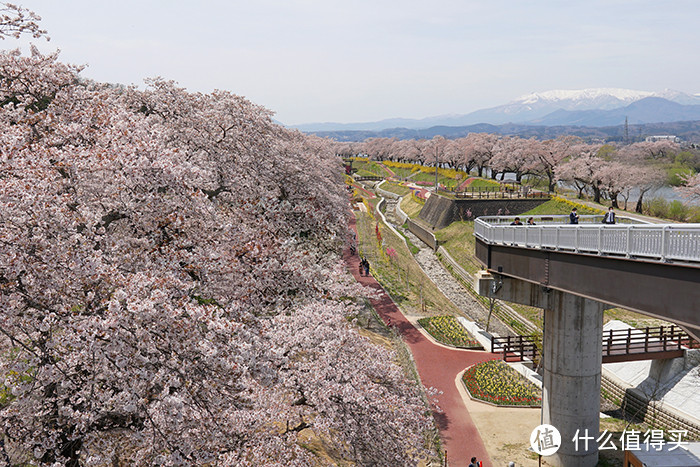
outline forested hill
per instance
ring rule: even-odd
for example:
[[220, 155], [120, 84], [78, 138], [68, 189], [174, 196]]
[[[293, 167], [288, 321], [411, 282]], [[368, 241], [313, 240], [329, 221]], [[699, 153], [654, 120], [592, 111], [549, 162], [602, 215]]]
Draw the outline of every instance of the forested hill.
[[[515, 135], [528, 138], [533, 137], [544, 139], [550, 139], [562, 135], [573, 135], [592, 140], [619, 141], [624, 139], [625, 131], [624, 125], [601, 127], [569, 126], [540, 126], [517, 124], [492, 125], [488, 124], [477, 124], [465, 126], [435, 126], [423, 129], [394, 128], [377, 131], [350, 130], [340, 131], [321, 131], [312, 133], [322, 137], [327, 137], [340, 141], [362, 141], [368, 138], [379, 137], [405, 139], [429, 139], [439, 135], [449, 138], [456, 138], [463, 137], [471, 133], [492, 133], [504, 135]], [[650, 135], [675, 135], [686, 141], [700, 144], [700, 121], [688, 121], [684, 122], [657, 123], [629, 125], [628, 130], [629, 139], [638, 140]]]

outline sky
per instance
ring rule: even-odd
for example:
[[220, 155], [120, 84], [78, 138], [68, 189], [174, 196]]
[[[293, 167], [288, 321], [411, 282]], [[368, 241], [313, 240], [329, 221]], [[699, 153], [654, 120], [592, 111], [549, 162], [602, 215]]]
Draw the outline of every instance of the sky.
[[216, 89], [228, 90], [276, 112], [275, 119], [287, 125], [317, 122], [365, 122], [397, 117], [418, 118], [470, 112], [504, 104], [526, 94], [550, 90], [613, 87], [647, 91], [672, 89], [693, 94], [700, 92], [700, 26], [700, 1], [694, 0], [400, 0], [196, 0], [14, 0], [42, 17], [40, 24], [52, 39], [6, 39], [0, 44], [4, 49], [27, 48], [30, 42], [46, 53], [60, 49], [60, 61], [88, 66], [81, 74], [96, 81], [144, 86], [144, 79], [159, 76], [173, 81], [192, 92], [210, 92]]

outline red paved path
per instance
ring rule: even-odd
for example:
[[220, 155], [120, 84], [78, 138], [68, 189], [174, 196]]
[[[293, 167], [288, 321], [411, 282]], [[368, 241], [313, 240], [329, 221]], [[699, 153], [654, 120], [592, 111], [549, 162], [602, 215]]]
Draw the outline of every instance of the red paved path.
[[[475, 456], [487, 467], [492, 465], [480, 436], [465, 406], [455, 383], [456, 375], [470, 365], [495, 358], [495, 355], [488, 352], [463, 350], [446, 348], [435, 344], [429, 340], [406, 319], [389, 296], [383, 290], [374, 278], [359, 275], [359, 256], [350, 254], [346, 249], [344, 259], [354, 277], [362, 284], [378, 290], [381, 294], [380, 299], [370, 299], [372, 305], [387, 325], [396, 327], [411, 350], [422, 382], [426, 388], [432, 387], [442, 392], [437, 398], [442, 413], [434, 413], [443, 445], [443, 450], [447, 450], [449, 466], [466, 467], [471, 457]], [[349, 226], [356, 231], [354, 215]]]

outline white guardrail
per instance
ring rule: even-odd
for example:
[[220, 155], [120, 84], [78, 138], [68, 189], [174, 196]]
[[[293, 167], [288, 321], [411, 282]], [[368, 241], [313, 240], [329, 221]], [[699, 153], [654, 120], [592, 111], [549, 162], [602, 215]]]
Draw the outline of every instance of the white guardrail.
[[[641, 258], [664, 262], [687, 262], [700, 268], [700, 224], [652, 224], [621, 216], [616, 217], [617, 224], [611, 225], [601, 224], [602, 216], [580, 216], [578, 225], [568, 224], [569, 216], [532, 216], [536, 225], [511, 225], [515, 216], [480, 217], [475, 220], [474, 227], [475, 235], [486, 243], [514, 246], [536, 249], [546, 249], [604, 255], [619, 255], [629, 258]], [[529, 217], [520, 219], [524, 224]]]

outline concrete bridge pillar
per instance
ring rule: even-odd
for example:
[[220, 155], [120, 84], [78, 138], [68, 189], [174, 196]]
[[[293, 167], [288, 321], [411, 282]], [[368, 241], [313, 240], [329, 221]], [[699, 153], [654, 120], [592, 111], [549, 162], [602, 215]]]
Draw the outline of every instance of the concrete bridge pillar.
[[[602, 303], [521, 280], [480, 272], [476, 279], [476, 289], [482, 295], [507, 301], [544, 308], [543, 352], [543, 382], [542, 423], [554, 426], [561, 433], [561, 445], [556, 453], [546, 459], [549, 464], [565, 467], [594, 467], [598, 460], [598, 446], [596, 441], [599, 435], [600, 392], [601, 378], [603, 311], [607, 306]], [[578, 431], [579, 440], [578, 446], [573, 440]]]
[[[597, 440], [599, 432], [602, 350], [603, 304], [567, 293], [553, 290], [548, 293], [547, 307], [545, 307], [543, 348], [543, 388], [542, 417], [543, 423], [552, 425], [560, 431], [562, 442], [561, 447], [552, 457], [552, 464], [568, 467], [594, 467], [598, 460]], [[578, 430], [579, 443], [573, 442]], [[583, 439], [592, 435], [593, 439]]]

